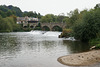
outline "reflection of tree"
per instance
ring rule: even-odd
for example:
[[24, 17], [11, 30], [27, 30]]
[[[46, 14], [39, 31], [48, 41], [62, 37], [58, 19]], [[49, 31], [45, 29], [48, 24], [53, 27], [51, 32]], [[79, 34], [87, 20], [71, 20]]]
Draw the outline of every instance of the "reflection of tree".
[[41, 48], [40, 43], [40, 41], [36, 41], [28, 40], [28, 42], [26, 42], [25, 46], [24, 44], [24, 49], [27, 48], [29, 50], [31, 50], [35, 52], [40, 52], [40, 46]]
[[14, 54], [19, 51], [19, 47], [20, 47], [19, 43], [17, 42], [17, 38], [15, 37], [11, 37], [11, 35], [2, 35], [4, 34], [0, 35], [0, 53], [5, 54]]
[[79, 41], [71, 41], [63, 40], [63, 43], [65, 44], [62, 44], [67, 46], [67, 50], [71, 53], [83, 52], [89, 50], [89, 46], [88, 43], [84, 43]]
[[48, 52], [50, 51], [50, 52], [54, 51], [59, 47], [57, 46], [62, 45], [61, 42], [57, 41], [42, 41], [41, 43], [42, 47], [41, 48]]

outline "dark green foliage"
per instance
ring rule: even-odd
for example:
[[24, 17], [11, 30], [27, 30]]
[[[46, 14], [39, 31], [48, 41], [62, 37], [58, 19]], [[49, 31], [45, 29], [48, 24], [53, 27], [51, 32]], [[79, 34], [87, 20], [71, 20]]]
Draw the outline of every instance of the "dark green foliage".
[[97, 9], [100, 8], [100, 4], [96, 4], [97, 5], [93, 8]]
[[[12, 6], [12, 5], [7, 6], [5, 5], [1, 5], [0, 8], [1, 11], [5, 13], [3, 15], [1, 14], [2, 17], [7, 17], [13, 15], [15, 15], [21, 17], [23, 13], [22, 12], [20, 9], [20, 8]], [[7, 16], [3, 16], [6, 15], [7, 14]]]
[[[23, 13], [20, 9], [20, 8], [10, 5], [8, 6], [4, 5], [0, 5], [0, 16], [1, 14], [0, 19], [0, 32], [9, 32], [16, 31], [14, 32], [21, 31], [28, 31], [32, 30], [30, 28], [28, 29], [23, 29], [23, 26], [18, 24], [16, 24], [16, 22], [17, 18], [16, 20], [17, 16], [20, 17], [22, 17], [24, 13], [24, 16], [35, 17], [40, 19], [41, 18], [41, 14], [39, 12], [38, 14], [35, 12], [29, 11], [31, 12], [25, 12]], [[39, 25], [38, 28], [39, 30]]]
[[50, 28], [46, 26], [45, 26], [41, 29], [44, 31], [50, 31]]
[[21, 17], [23, 13], [22, 12], [20, 9], [20, 8], [12, 6], [13, 5], [9, 5], [8, 8], [9, 9], [13, 12], [11, 13], [14, 13], [15, 16], [15, 14], [20, 17]]
[[68, 14], [70, 18], [69, 19], [70, 24], [73, 25], [79, 18], [79, 13], [78, 9], [74, 9], [76, 10], [72, 11], [69, 13]]
[[72, 29], [63, 29], [62, 33], [61, 34], [60, 36], [59, 34], [59, 38], [63, 38], [63, 37], [67, 38], [72, 36]]
[[89, 43], [91, 46], [95, 46], [97, 48], [95, 49], [100, 49], [100, 38], [96, 38], [91, 40], [90, 39]]
[[41, 27], [41, 24], [39, 23], [38, 22], [38, 27], [42, 28]]
[[57, 20], [57, 22], [63, 22], [63, 20], [65, 17], [66, 16], [58, 15]]
[[44, 16], [43, 16], [40, 21], [43, 23], [46, 23], [55, 22], [55, 18], [54, 20], [55, 16], [52, 14], [48, 14]]
[[38, 25], [33, 29], [36, 30], [43, 30], [41, 28], [41, 24], [39, 22]]
[[12, 11], [10, 10], [9, 9], [6, 13], [7, 16], [9, 16], [13, 15]]
[[54, 26], [52, 30], [53, 31], [62, 31], [62, 28], [58, 26]]
[[6, 13], [1, 10], [0, 11], [0, 14], [3, 18], [6, 17], [8, 16], [5, 14]]
[[65, 16], [59, 15], [57, 16], [52, 14], [48, 14], [44, 16], [42, 16], [42, 19], [41, 17], [40, 22], [45, 23], [52, 23], [59, 22], [63, 22], [63, 20], [67, 17]]
[[[72, 10], [69, 14], [68, 12], [69, 18], [64, 19], [63, 21], [66, 22], [67, 26], [66, 28], [72, 29], [74, 31], [72, 33], [75, 38], [82, 41], [87, 42], [89, 41], [91, 45], [92, 43], [92, 46], [95, 45], [97, 49], [98, 48], [100, 47], [100, 4], [98, 4], [93, 8], [95, 9], [85, 10], [84, 10], [79, 13], [77, 9], [73, 11]], [[63, 34], [66, 35], [67, 35], [67, 33]], [[65, 35], [64, 37], [66, 37]]]
[[39, 27], [35, 27], [34, 30], [41, 30], [41, 28]]
[[33, 17], [38, 18], [40, 19], [42, 15], [39, 13], [37, 13], [32, 11], [26, 12], [28, 11], [22, 12], [21, 9], [18, 7], [17, 7], [10, 5], [8, 6], [4, 5], [0, 5], [0, 14], [3, 18], [13, 15], [20, 17], [25, 16]]
[[6, 27], [10, 25], [9, 24], [5, 22], [3, 18], [0, 16], [0, 32], [7, 32], [5, 31], [11, 32], [8, 30], [10, 29]]
[[14, 18], [15, 17], [10, 17], [2, 18], [0, 15], [0, 32], [7, 32], [20, 31], [22, 29], [20, 25], [16, 24], [16, 22]]
[[10, 21], [7, 19], [0, 17], [0, 32], [11, 32], [12, 31], [12, 27]]
[[87, 12], [83, 15], [82, 21], [79, 25], [79, 23], [75, 26], [73, 27], [74, 33], [75, 38], [77, 38], [83, 41], [90, 41], [88, 40], [93, 39], [97, 37], [96, 34], [99, 32], [100, 28], [100, 18], [99, 20], [100, 16], [100, 10], [98, 9], [94, 10], [91, 10]]
[[89, 43], [93, 46], [97, 44], [100, 44], [100, 38], [96, 38], [89, 41]]
[[40, 19], [42, 15], [40, 13], [32, 12], [34, 11], [30, 11], [28, 12], [27, 11], [23, 12], [23, 14], [24, 18], [25, 16], [38, 18]]

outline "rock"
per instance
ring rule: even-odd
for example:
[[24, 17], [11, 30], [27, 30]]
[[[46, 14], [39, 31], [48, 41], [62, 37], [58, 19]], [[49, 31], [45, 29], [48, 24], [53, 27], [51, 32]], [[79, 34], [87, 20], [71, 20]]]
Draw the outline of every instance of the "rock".
[[93, 46], [89, 49], [91, 50], [96, 48], [96, 46]]

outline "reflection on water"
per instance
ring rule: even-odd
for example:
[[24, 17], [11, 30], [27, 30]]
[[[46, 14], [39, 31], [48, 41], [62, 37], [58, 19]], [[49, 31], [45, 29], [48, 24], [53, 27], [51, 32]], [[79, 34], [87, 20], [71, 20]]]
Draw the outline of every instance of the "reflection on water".
[[84, 43], [79, 41], [69, 41], [63, 40], [63, 45], [67, 45], [67, 50], [71, 53], [75, 53], [84, 52], [89, 50], [89, 46], [88, 43]]
[[[78, 41], [69, 41], [65, 39], [59, 38], [58, 39], [58, 35], [62, 32], [54, 32], [38, 31], [34, 31], [32, 32], [25, 32], [9, 33], [0, 33], [0, 67], [70, 67], [70, 66], [67, 66], [60, 64], [57, 60], [58, 57], [70, 54], [75, 53], [81, 52], [88, 51], [89, 47], [87, 43], [82, 43]], [[99, 67], [100, 65], [98, 64], [91, 66], [84, 66], [86, 67]], [[71, 67], [84, 67], [82, 66], [71, 66]]]

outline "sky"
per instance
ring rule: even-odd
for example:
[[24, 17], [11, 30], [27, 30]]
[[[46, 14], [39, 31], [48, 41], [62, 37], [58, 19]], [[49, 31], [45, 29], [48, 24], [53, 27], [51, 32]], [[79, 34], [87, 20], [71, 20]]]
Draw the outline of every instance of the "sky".
[[59, 15], [59, 14], [64, 13], [66, 16], [68, 12], [69, 13], [71, 11], [76, 10], [74, 9], [79, 9], [79, 11], [81, 11], [85, 9], [89, 9], [94, 8], [95, 5], [99, 3], [100, 3], [100, 0], [0, 0], [0, 5], [8, 5], [6, 6], [11, 5], [16, 6], [20, 8], [23, 12], [26, 11], [34, 11], [32, 12], [36, 11], [38, 14], [38, 12], [42, 15], [50, 14]]

